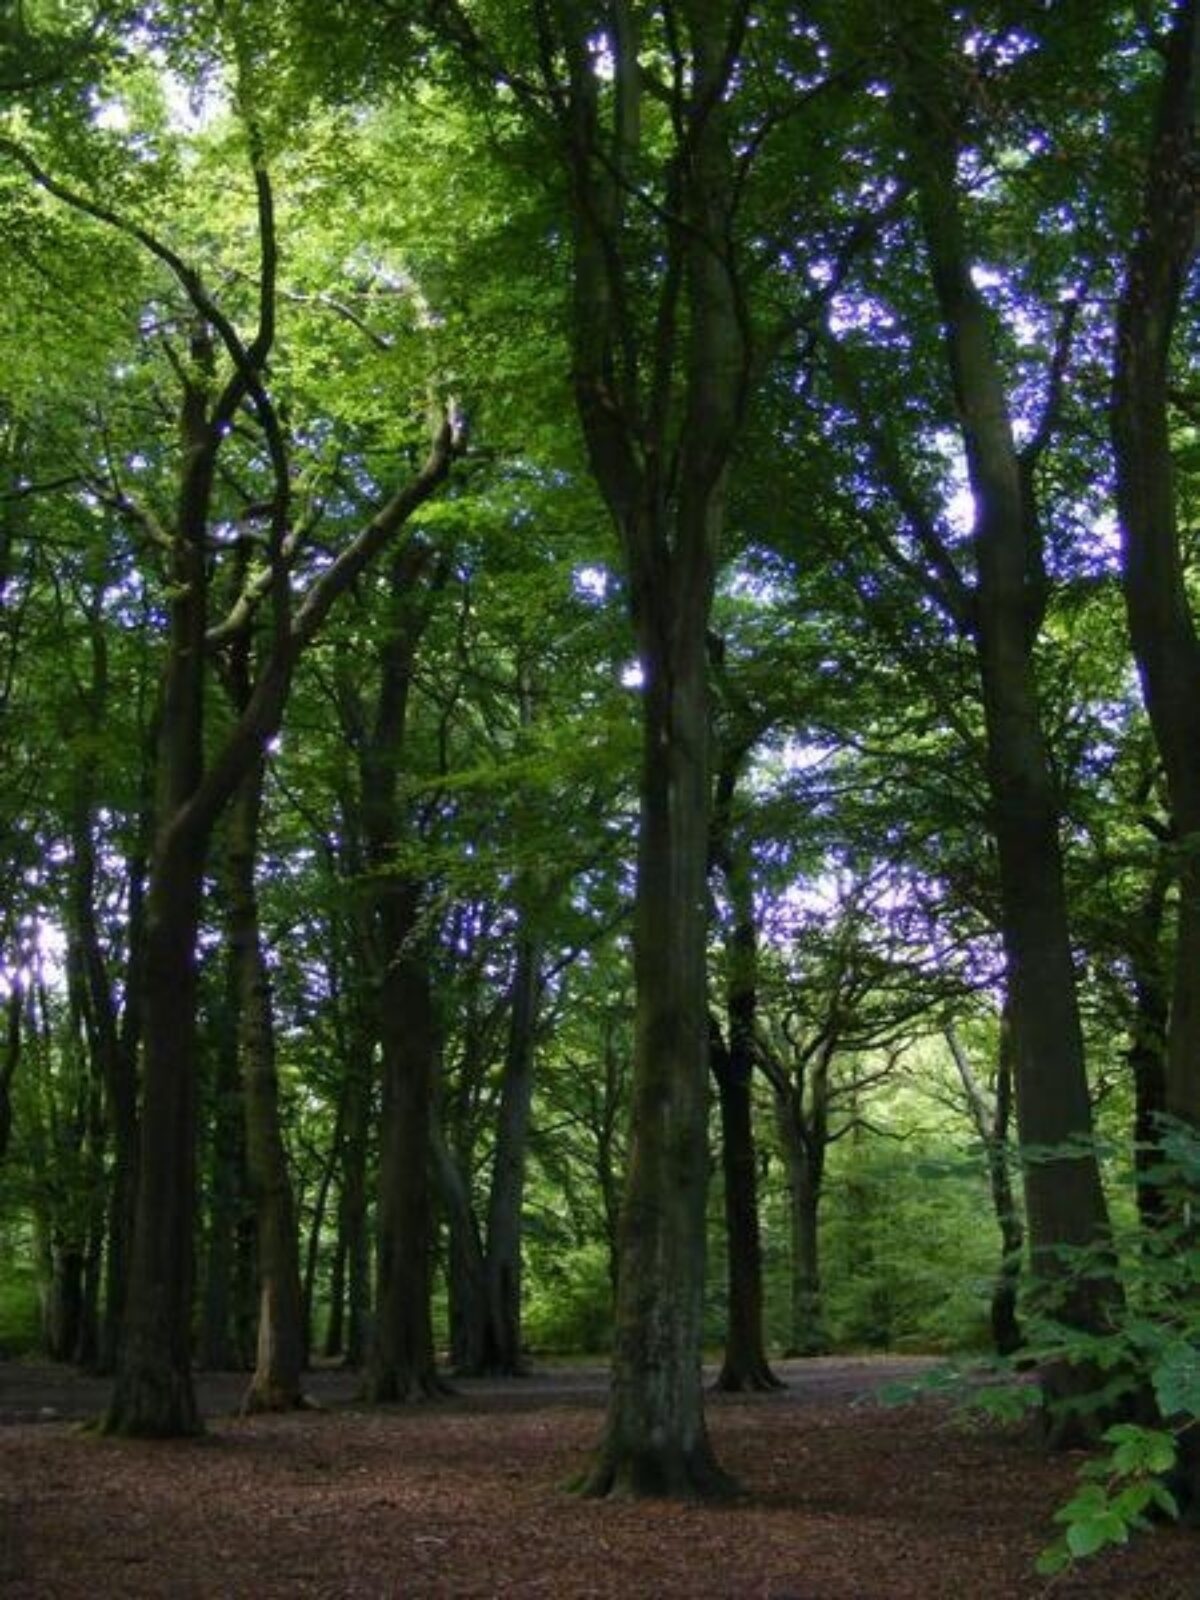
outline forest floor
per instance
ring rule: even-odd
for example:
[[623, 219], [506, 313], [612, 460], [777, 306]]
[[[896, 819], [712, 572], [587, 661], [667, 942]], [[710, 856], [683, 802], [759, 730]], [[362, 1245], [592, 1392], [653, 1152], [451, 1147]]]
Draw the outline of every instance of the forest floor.
[[148, 1443], [104, 1440], [77, 1423], [102, 1409], [107, 1386], [63, 1369], [0, 1362], [0, 1592], [9, 1600], [55, 1600], [59, 1597], [167, 1597], [172, 1600], [457, 1596], [726, 1600], [1018, 1600], [1038, 1596], [1135, 1600], [1200, 1600], [1200, 1534], [1168, 1526], [1049, 1584], [1032, 1571], [1036, 1555], [1054, 1534], [1052, 1511], [1069, 1495], [1079, 1457], [1045, 1457], [1028, 1427], [966, 1426], [940, 1398], [887, 1409], [872, 1397], [882, 1385], [921, 1369], [917, 1360], [834, 1358], [778, 1364], [789, 1386], [777, 1396], [712, 1397], [707, 1411], [717, 1456], [742, 1484], [742, 1498], [720, 1506], [585, 1502], [565, 1491], [600, 1435], [607, 1378], [602, 1368], [550, 1368], [512, 1383], [465, 1381], [447, 1401], [369, 1410], [355, 1406], [353, 1377], [337, 1370], [312, 1374], [315, 1410], [268, 1418], [235, 1415], [244, 1377], [202, 1374], [198, 1382], [209, 1430], [199, 1441]]

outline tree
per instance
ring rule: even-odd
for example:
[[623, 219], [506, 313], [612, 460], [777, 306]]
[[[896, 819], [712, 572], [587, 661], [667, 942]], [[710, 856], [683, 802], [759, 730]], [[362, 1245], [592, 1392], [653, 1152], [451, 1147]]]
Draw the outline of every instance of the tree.
[[[1062, 859], [1059, 796], [1039, 702], [1034, 646], [1046, 614], [1049, 585], [1038, 470], [1059, 421], [1077, 306], [1070, 295], [1061, 315], [1041, 387], [1041, 410], [1019, 446], [997, 324], [975, 279], [969, 216], [960, 165], [975, 130], [961, 24], [930, 5], [916, 3], [898, 14], [888, 37], [897, 131], [940, 327], [940, 345], [973, 504], [970, 550], [975, 582], [965, 579], [953, 544], [928, 508], [889, 429], [873, 422], [838, 345], [828, 346], [840, 394], [853, 405], [919, 553], [915, 562], [900, 557], [910, 574], [925, 570], [927, 590], [971, 643], [976, 659], [984, 724], [990, 825], [996, 841], [1001, 919], [1017, 1068], [1017, 1110], [1022, 1146], [1034, 1154], [1023, 1169], [1033, 1270], [1062, 1321], [1087, 1332], [1103, 1332], [1119, 1302], [1106, 1207], [1095, 1150]], [[1047, 1400], [1063, 1400], [1106, 1381], [1096, 1369], [1058, 1361], [1042, 1374]], [[1060, 1408], [1048, 1412], [1051, 1428], [1069, 1438], [1091, 1426]], [[1089, 1270], [1075, 1270], [1081, 1254], [1093, 1256]]]
[[1200, 1125], [1200, 774], [1200, 649], [1183, 558], [1176, 492], [1177, 469], [1171, 434], [1171, 359], [1185, 291], [1200, 236], [1200, 205], [1197, 200], [1197, 96], [1200, 91], [1200, 5], [1183, 0], [1174, 7], [1162, 41], [1163, 69], [1144, 159], [1146, 173], [1137, 226], [1127, 252], [1115, 330], [1111, 419], [1116, 498], [1122, 533], [1122, 569], [1128, 621], [1146, 706], [1165, 774], [1179, 874], [1179, 899], [1166, 1064], [1165, 1110], [1193, 1125]]

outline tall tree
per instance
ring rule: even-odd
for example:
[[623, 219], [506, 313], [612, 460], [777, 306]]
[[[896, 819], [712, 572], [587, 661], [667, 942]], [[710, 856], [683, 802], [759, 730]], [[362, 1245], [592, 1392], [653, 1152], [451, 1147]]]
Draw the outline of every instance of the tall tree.
[[[905, 570], [925, 573], [927, 589], [973, 646], [982, 706], [989, 818], [997, 849], [1000, 911], [1016, 1058], [1018, 1123], [1022, 1145], [1032, 1153], [1023, 1172], [1034, 1272], [1056, 1317], [1085, 1332], [1104, 1332], [1120, 1296], [1109, 1248], [1108, 1216], [1096, 1153], [1063, 868], [1059, 791], [1041, 709], [1034, 651], [1050, 595], [1038, 471], [1059, 423], [1077, 306], [1068, 298], [1041, 382], [1041, 410], [1020, 444], [999, 327], [979, 284], [962, 162], [978, 142], [968, 33], [974, 19], [956, 19], [937, 5], [915, 0], [894, 13], [886, 30], [896, 126], [940, 329], [939, 342], [972, 499], [971, 578], [943, 523], [926, 502], [890, 427], [873, 415], [839, 350], [831, 347], [831, 363], [842, 397], [850, 400], [917, 553]], [[1108, 1380], [1092, 1367], [1059, 1361], [1042, 1373], [1047, 1399], [1065, 1401]], [[1052, 1428], [1066, 1439], [1092, 1426], [1069, 1406], [1048, 1411]], [[1094, 1257], [1090, 1270], [1076, 1270], [1081, 1253]]]
[[1200, 97], [1200, 4], [1182, 0], [1173, 7], [1162, 43], [1163, 71], [1144, 157], [1145, 179], [1135, 233], [1127, 254], [1115, 330], [1111, 422], [1127, 616], [1145, 702], [1165, 774], [1179, 875], [1177, 929], [1166, 1064], [1166, 1111], [1200, 1127], [1200, 643], [1187, 578], [1178, 507], [1177, 475], [1171, 433], [1171, 360], [1183, 302], [1200, 237], [1200, 147], [1197, 142], [1197, 108]]
[[[731, 458], [745, 415], [751, 352], [734, 241], [738, 193], [733, 102], [750, 7], [736, 0], [690, 0], [651, 6], [543, 0], [536, 8], [543, 94], [567, 181], [572, 233], [573, 300], [570, 327], [575, 394], [591, 467], [620, 536], [641, 671], [644, 715], [634, 939], [636, 1008], [629, 1156], [621, 1224], [612, 1388], [605, 1437], [585, 1487], [592, 1494], [706, 1494], [724, 1485], [705, 1427], [700, 1376], [707, 1155], [706, 883], [710, 799], [707, 635]], [[665, 96], [667, 116], [659, 116], [651, 91]], [[656, 77], [654, 55], [663, 60], [666, 80]]]

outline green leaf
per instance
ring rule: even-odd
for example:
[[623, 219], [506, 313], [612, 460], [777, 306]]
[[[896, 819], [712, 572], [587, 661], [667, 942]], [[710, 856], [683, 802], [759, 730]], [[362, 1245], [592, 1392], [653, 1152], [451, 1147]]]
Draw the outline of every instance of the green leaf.
[[1186, 1341], [1178, 1340], [1168, 1348], [1152, 1371], [1152, 1382], [1160, 1410], [1168, 1417], [1181, 1414], [1200, 1417], [1200, 1351]]
[[1066, 1543], [1072, 1555], [1081, 1559], [1093, 1554], [1105, 1546], [1114, 1543], [1122, 1544], [1128, 1541], [1128, 1527], [1119, 1516], [1109, 1512], [1086, 1521], [1074, 1522], [1067, 1528]]
[[1116, 1446], [1111, 1458], [1112, 1468], [1118, 1473], [1128, 1476], [1141, 1473], [1156, 1474], [1168, 1471], [1175, 1465], [1176, 1454], [1174, 1438], [1169, 1432], [1120, 1423], [1108, 1429], [1103, 1438]]
[[1052, 1577], [1063, 1571], [1071, 1563], [1072, 1557], [1065, 1540], [1059, 1540], [1041, 1551], [1035, 1563], [1035, 1569], [1038, 1574], [1045, 1577]]

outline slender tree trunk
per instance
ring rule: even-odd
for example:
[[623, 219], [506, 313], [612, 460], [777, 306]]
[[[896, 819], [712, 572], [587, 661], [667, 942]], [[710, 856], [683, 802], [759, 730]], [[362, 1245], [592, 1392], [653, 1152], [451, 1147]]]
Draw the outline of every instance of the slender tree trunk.
[[1138, 1177], [1137, 1202], [1143, 1228], [1154, 1229], [1166, 1218], [1168, 1207], [1163, 1185], [1153, 1177], [1159, 1165], [1158, 1149], [1163, 1117], [1167, 1110], [1167, 1046], [1170, 1012], [1169, 984], [1162, 944], [1168, 893], [1175, 877], [1170, 861], [1163, 856], [1158, 863], [1144, 903], [1134, 925], [1128, 953], [1133, 991], [1133, 1013], [1127, 1057], [1134, 1086], [1134, 1164]]
[[769, 1391], [784, 1387], [771, 1371], [763, 1344], [763, 1297], [755, 1148], [751, 1099], [752, 1063], [745, 1052], [726, 1047], [716, 1027], [711, 1038], [712, 1070], [718, 1088], [728, 1259], [728, 1320], [724, 1356], [715, 1387], [724, 1392]]
[[451, 1371], [461, 1376], [475, 1376], [486, 1370], [487, 1318], [486, 1265], [481, 1238], [467, 1183], [460, 1166], [435, 1118], [433, 1130], [433, 1153], [437, 1179], [449, 1235], [448, 1284]]
[[769, 1390], [784, 1387], [770, 1370], [763, 1339], [763, 1286], [752, 1097], [755, 1043], [758, 1009], [758, 940], [748, 851], [734, 836], [733, 808], [738, 777], [750, 745], [724, 750], [717, 773], [711, 830], [711, 860], [724, 874], [732, 921], [726, 942], [729, 1041], [727, 1050], [715, 1020], [710, 1024], [711, 1062], [719, 1097], [722, 1141], [721, 1145], [728, 1255], [727, 1335], [724, 1357], [716, 1387], [722, 1391]]
[[484, 1359], [485, 1369], [498, 1374], [519, 1375], [525, 1370], [521, 1336], [521, 1284], [522, 1218], [530, 1119], [533, 1096], [533, 1075], [540, 982], [540, 943], [524, 928], [518, 935], [510, 999], [510, 1011], [488, 1212], [486, 1241], [487, 1343]]
[[12, 1087], [20, 1062], [23, 1038], [22, 1019], [24, 992], [18, 981], [13, 981], [5, 1007], [4, 1045], [3, 1054], [0, 1058], [0, 1163], [6, 1158], [12, 1128]]
[[245, 1147], [245, 1122], [238, 1056], [240, 985], [234, 944], [227, 911], [222, 985], [219, 1003], [215, 996], [205, 1023], [205, 1054], [212, 1063], [207, 1121], [208, 1127], [204, 1252], [198, 1324], [198, 1361], [207, 1370], [235, 1370], [247, 1365], [247, 1352], [234, 1332], [239, 1321], [237, 1292], [239, 1233], [249, 1203]]
[[[138, 1142], [138, 1059], [144, 1015], [143, 975], [147, 857], [145, 838], [149, 830], [150, 797], [143, 794], [138, 824], [139, 835], [125, 862], [128, 890], [126, 990], [112, 1077], [106, 1086], [112, 1157], [109, 1199], [108, 1246], [105, 1265], [104, 1314], [101, 1363], [104, 1373], [115, 1372], [122, 1315], [127, 1291], [129, 1258], [135, 1222]], [[149, 784], [151, 763], [148, 754], [143, 753], [143, 784]]]
[[367, 1357], [371, 1303], [371, 1255], [368, 1196], [368, 1159], [370, 1136], [371, 1071], [369, 1046], [364, 1040], [348, 1065], [346, 1128], [341, 1163], [342, 1184], [339, 1205], [339, 1237], [346, 1251], [346, 1329], [343, 1354], [344, 1364], [351, 1369], [361, 1369]]
[[255, 875], [265, 767], [261, 759], [247, 776], [230, 809], [228, 833], [230, 928], [239, 986], [239, 1060], [241, 1068], [247, 1174], [255, 1211], [257, 1252], [258, 1320], [255, 1370], [243, 1404], [246, 1411], [279, 1411], [303, 1404], [302, 1374], [306, 1344], [300, 1280], [298, 1235], [293, 1194], [280, 1122], [274, 1022], [269, 976], [263, 952]]
[[824, 1320], [820, 1259], [820, 1209], [823, 1186], [824, 1150], [814, 1148], [802, 1107], [798, 1103], [799, 1090], [793, 1087], [784, 1095], [777, 1094], [777, 1118], [788, 1181], [791, 1264], [790, 1337], [787, 1353], [789, 1357], [810, 1357], [823, 1354], [829, 1349]]
[[1014, 1075], [1013, 1036], [1008, 1015], [1002, 1017], [994, 1104], [989, 1105], [987, 1097], [975, 1077], [968, 1059], [953, 1029], [947, 1029], [945, 1036], [964, 1088], [972, 1123], [985, 1151], [991, 1198], [1001, 1237], [1001, 1260], [994, 1279], [991, 1300], [991, 1322], [994, 1346], [999, 1356], [1008, 1356], [1019, 1350], [1024, 1342], [1017, 1314], [1017, 1301], [1024, 1244], [1024, 1230], [1012, 1186], [1008, 1140]]
[[[330, 1197], [340, 1159], [344, 1127], [344, 1097], [339, 1104], [329, 1151], [323, 1164], [313, 1203], [311, 1220], [304, 1257], [304, 1267], [301, 1286], [301, 1321], [306, 1336], [304, 1362], [306, 1367], [313, 1340], [318, 1273]], [[340, 1238], [335, 1238], [333, 1269], [331, 1273], [330, 1328], [334, 1324], [335, 1306], [332, 1292], [334, 1280], [339, 1270], [344, 1274], [344, 1254]], [[344, 1280], [337, 1292], [336, 1315], [340, 1324], [344, 1306]], [[342, 1333], [339, 1325], [334, 1355], [341, 1355]]]

